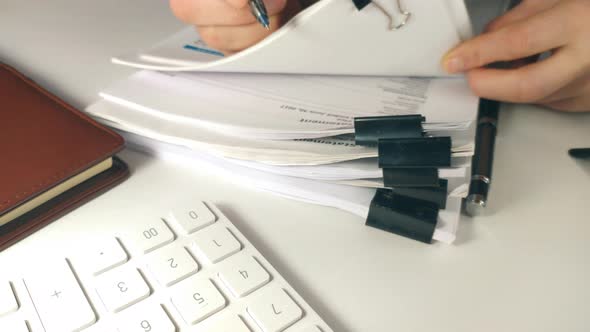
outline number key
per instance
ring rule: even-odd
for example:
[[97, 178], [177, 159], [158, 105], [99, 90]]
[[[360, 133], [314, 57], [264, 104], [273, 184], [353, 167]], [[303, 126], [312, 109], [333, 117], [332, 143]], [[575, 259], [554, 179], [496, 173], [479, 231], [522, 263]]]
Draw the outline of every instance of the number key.
[[243, 297], [253, 292], [269, 282], [271, 277], [267, 271], [251, 256], [241, 253], [228, 259], [222, 263], [219, 269], [219, 276], [222, 281], [235, 297]]
[[160, 305], [147, 303], [142, 303], [120, 314], [117, 318], [119, 329], [120, 332], [175, 332], [176, 328], [167, 314]]
[[152, 253], [148, 258], [148, 267], [162, 285], [169, 286], [197, 272], [199, 267], [197, 263], [187, 251], [186, 249], [180, 246], [169, 245]]
[[174, 239], [174, 235], [165, 222], [160, 219], [155, 219], [145, 223], [141, 223], [142, 227], [137, 227], [131, 230], [126, 233], [126, 239], [132, 242], [132, 246], [143, 253], [147, 253], [153, 250], [163, 246], [173, 241]]
[[194, 243], [195, 246], [202, 255], [206, 256], [211, 263], [217, 263], [241, 250], [241, 244], [227, 228], [220, 224], [215, 224], [193, 235]]
[[138, 270], [132, 267], [123, 267], [109, 271], [97, 277], [97, 291], [107, 310], [114, 312], [118, 312], [146, 298], [150, 295], [150, 289]]
[[248, 307], [247, 311], [263, 332], [281, 332], [292, 325], [303, 317], [303, 311], [291, 298], [285, 291], [276, 287], [270, 287], [262, 291], [264, 292], [254, 299]]
[[179, 312], [187, 324], [196, 324], [206, 318], [223, 309], [226, 305], [226, 300], [221, 294], [210, 280], [206, 279], [199, 279], [196, 275], [190, 278], [181, 282], [172, 289], [172, 302]]
[[216, 217], [203, 202], [190, 203], [192, 204], [173, 209], [169, 214], [169, 219], [175, 222], [188, 234], [192, 233], [212, 224], [216, 221]]

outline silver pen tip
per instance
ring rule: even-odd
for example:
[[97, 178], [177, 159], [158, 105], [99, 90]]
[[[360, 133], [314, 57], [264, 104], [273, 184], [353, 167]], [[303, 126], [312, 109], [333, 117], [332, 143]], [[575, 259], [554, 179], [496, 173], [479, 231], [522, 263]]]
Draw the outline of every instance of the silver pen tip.
[[480, 216], [484, 214], [486, 205], [486, 199], [481, 195], [476, 194], [472, 194], [467, 197], [465, 203], [465, 211], [469, 216], [474, 217]]

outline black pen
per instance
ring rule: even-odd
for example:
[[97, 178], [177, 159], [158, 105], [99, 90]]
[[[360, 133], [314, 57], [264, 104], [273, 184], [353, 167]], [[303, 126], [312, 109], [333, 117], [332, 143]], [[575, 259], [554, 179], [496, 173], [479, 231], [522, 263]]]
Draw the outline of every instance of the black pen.
[[488, 194], [491, 183], [492, 169], [495, 143], [500, 102], [486, 99], [481, 99], [480, 101], [476, 139], [475, 153], [472, 162], [472, 174], [468, 196], [467, 196], [465, 208], [467, 213], [472, 216], [481, 215], [488, 201]]
[[569, 155], [574, 158], [579, 159], [586, 159], [590, 160], [590, 148], [574, 148], [569, 150]]

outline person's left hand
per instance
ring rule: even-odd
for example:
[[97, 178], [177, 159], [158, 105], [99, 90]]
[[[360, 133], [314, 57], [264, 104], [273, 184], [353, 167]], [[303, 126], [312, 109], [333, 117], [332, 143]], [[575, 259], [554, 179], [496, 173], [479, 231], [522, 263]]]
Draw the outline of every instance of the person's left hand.
[[[491, 23], [484, 34], [465, 42], [449, 52], [443, 61], [444, 68], [451, 73], [465, 72], [472, 88], [477, 95], [485, 98], [512, 102], [540, 104], [554, 109], [568, 111], [590, 111], [590, 0], [524, 0], [521, 4]], [[511, 61], [536, 55], [548, 51], [552, 52], [550, 56], [542, 61], [531, 64], [526, 64], [514, 69], [492, 69], [483, 67], [488, 64], [500, 61]]]

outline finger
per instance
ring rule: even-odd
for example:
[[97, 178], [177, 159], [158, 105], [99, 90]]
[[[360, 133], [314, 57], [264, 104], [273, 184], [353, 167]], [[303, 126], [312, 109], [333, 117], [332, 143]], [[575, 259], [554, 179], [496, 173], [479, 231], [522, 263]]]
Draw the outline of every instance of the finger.
[[540, 105], [542, 105], [556, 110], [572, 112], [583, 112], [590, 111], [590, 94], [580, 95], [582, 96], [562, 100], [550, 103], [544, 103]]
[[549, 10], [523, 21], [520, 21], [499, 30], [484, 34], [463, 43], [453, 50], [445, 57], [443, 64], [446, 70], [451, 73], [456, 73], [484, 66], [493, 62], [514, 60], [536, 54], [565, 45], [569, 37], [568, 12], [563, 10]]
[[505, 27], [510, 24], [517, 22], [535, 15], [556, 5], [560, 0], [536, 0], [532, 1], [524, 1], [503, 15], [493, 20], [486, 26], [485, 31], [488, 32], [495, 31]]
[[[262, 28], [258, 22], [246, 25], [234, 26], [213, 26], [199, 27], [199, 34], [202, 40], [209, 46], [226, 54], [231, 54], [251, 46], [252, 46], [273, 32]], [[276, 16], [271, 16], [269, 19], [271, 23], [276, 26], [276, 24], [273, 24]]]
[[590, 94], [590, 74], [579, 78], [568, 84], [564, 87], [556, 92], [540, 101], [542, 104], [550, 103], [566, 99], [570, 99], [579, 96], [583, 95]]
[[470, 71], [467, 75], [470, 86], [477, 95], [484, 98], [523, 103], [530, 102], [537, 102], [549, 96], [568, 84], [581, 75], [583, 70], [577, 63], [577, 55], [573, 50], [567, 49], [563, 49], [547, 59], [539, 62], [516, 69], [507, 70], [491, 69], [477, 69]]
[[[245, 25], [235, 26], [206, 26], [198, 28], [201, 39], [209, 46], [222, 52], [227, 55], [231, 54], [249, 47], [257, 43], [266, 37], [292, 17], [297, 12], [298, 6], [289, 4], [283, 13], [269, 17], [270, 30], [262, 29], [258, 22]], [[297, 2], [292, 3], [297, 5]]]
[[[249, 6], [237, 8], [233, 7], [228, 1], [214, 0], [170, 0], [170, 6], [175, 15], [180, 19], [186, 23], [199, 26], [218, 25], [244, 25], [256, 22], [255, 18], [251, 12]], [[269, 16], [277, 15], [285, 8], [287, 1], [292, 2], [296, 2], [296, 0], [264, 0], [265, 5]]]

